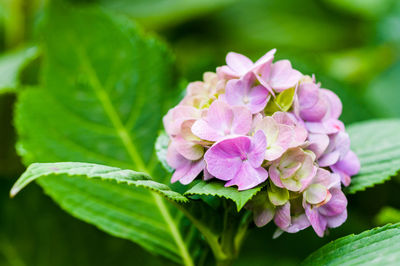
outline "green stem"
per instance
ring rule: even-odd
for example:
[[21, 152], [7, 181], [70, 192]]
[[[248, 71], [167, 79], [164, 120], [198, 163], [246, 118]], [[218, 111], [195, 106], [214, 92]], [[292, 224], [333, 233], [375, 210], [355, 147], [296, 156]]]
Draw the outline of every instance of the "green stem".
[[230, 266], [237, 257], [242, 243], [246, 234], [248, 226], [251, 220], [251, 213], [247, 211], [239, 222], [236, 214], [232, 215], [233, 207], [229, 205], [229, 202], [223, 200], [224, 208], [223, 228], [220, 235], [215, 234], [209, 229], [210, 228], [195, 217], [181, 204], [174, 202], [171, 203], [178, 208], [188, 218], [204, 237], [208, 244], [215, 258], [217, 266]]
[[193, 216], [185, 207], [178, 203], [174, 202], [171, 203], [185, 214], [185, 215], [203, 235], [210, 247], [217, 261], [222, 260], [226, 260], [227, 258], [226, 254], [224, 253], [220, 244], [218, 240], [218, 236], [214, 235], [209, 229], [209, 228], [202, 223]]

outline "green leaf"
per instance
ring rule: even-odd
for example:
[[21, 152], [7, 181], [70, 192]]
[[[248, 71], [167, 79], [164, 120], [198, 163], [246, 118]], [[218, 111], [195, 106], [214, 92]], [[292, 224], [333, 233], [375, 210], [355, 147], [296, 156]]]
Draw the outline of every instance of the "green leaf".
[[12, 92], [16, 90], [20, 85], [20, 75], [23, 69], [31, 62], [36, 59], [39, 55], [39, 49], [34, 46], [30, 46], [22, 48], [15, 51], [9, 52], [0, 56], [0, 74], [1, 72], [0, 81], [0, 93], [8, 92]]
[[155, 144], [155, 148], [158, 159], [164, 168], [165, 169], [169, 172], [172, 173], [174, 169], [169, 166], [166, 159], [167, 155], [167, 151], [170, 140], [169, 136], [167, 135], [165, 131], [162, 131], [158, 137]]
[[[50, 6], [44, 28], [44, 68], [42, 72], [42, 87], [23, 91], [18, 98], [15, 122], [19, 137], [18, 150], [25, 164], [36, 162], [78, 161], [108, 165], [125, 169], [132, 169], [148, 174], [156, 181], [165, 181], [168, 177], [159, 165], [154, 149], [154, 143], [161, 126], [162, 115], [169, 105], [170, 95], [174, 95], [174, 68], [171, 54], [161, 42], [153, 38], [144, 36], [131, 21], [96, 9], [72, 8], [58, 3]], [[190, 254], [199, 242], [197, 238], [193, 241], [194, 234], [183, 232], [186, 228], [182, 223], [187, 223], [182, 214], [170, 205], [158, 194], [142, 188], [133, 189], [122, 184], [117, 185], [86, 178], [69, 178], [61, 175], [60, 178], [40, 178], [38, 182], [52, 198], [66, 210], [78, 218], [95, 225], [107, 232], [133, 240], [153, 253], [160, 254], [176, 262], [193, 266], [193, 259]], [[91, 211], [75, 210], [77, 201], [91, 207]]]
[[57, 163], [35, 163], [28, 167], [28, 168], [18, 180], [11, 190], [10, 194], [13, 198], [16, 194], [30, 183], [41, 177], [49, 176], [56, 177], [60, 175], [66, 175], [71, 177], [80, 176], [88, 178], [99, 179], [107, 181], [114, 181], [119, 184], [126, 184], [130, 186], [143, 187], [156, 192], [168, 199], [173, 201], [184, 202], [188, 202], [187, 198], [178, 193], [173, 191], [166, 185], [151, 180], [151, 177], [146, 174], [130, 170], [123, 170], [119, 168], [95, 164], [75, 162], [61, 162]]
[[194, 185], [194, 186], [184, 193], [184, 195], [204, 195], [208, 196], [209, 195], [213, 196], [222, 197], [233, 201], [236, 205], [238, 211], [240, 211], [249, 200], [256, 194], [261, 190], [261, 186], [251, 189], [242, 191], [238, 191], [237, 187], [224, 187], [223, 182], [213, 181], [204, 182], [206, 181], [200, 181]]
[[361, 163], [361, 169], [358, 175], [352, 177], [352, 181], [350, 187], [348, 188], [348, 192], [353, 193], [364, 190], [369, 187], [382, 183], [388, 180], [400, 170], [400, 139], [397, 134], [400, 130], [400, 120], [394, 119], [388, 119], [386, 120], [375, 120], [357, 123], [349, 126], [347, 130], [351, 140], [351, 148], [357, 155]]
[[303, 265], [378, 265], [396, 265], [400, 259], [400, 224], [395, 224], [369, 230], [357, 235], [350, 235], [336, 240], [324, 246], [309, 256], [302, 264]]
[[379, 225], [390, 223], [395, 223], [400, 222], [400, 210], [390, 207], [383, 207], [380, 211], [376, 216], [375, 218], [375, 222]]

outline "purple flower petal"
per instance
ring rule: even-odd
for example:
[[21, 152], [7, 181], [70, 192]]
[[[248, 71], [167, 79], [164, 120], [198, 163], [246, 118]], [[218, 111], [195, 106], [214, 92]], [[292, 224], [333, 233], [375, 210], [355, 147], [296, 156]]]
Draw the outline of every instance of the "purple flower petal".
[[310, 226], [310, 223], [306, 215], [304, 214], [303, 214], [296, 216], [292, 217], [292, 221], [290, 226], [285, 229], [286, 232], [291, 233], [296, 233]]
[[340, 214], [346, 209], [347, 205], [347, 200], [345, 196], [341, 190], [337, 188], [333, 188], [329, 190], [332, 196], [328, 203], [318, 208], [320, 213], [325, 216], [335, 216]]
[[336, 216], [329, 217], [327, 220], [327, 226], [330, 228], [334, 228], [338, 227], [344, 223], [346, 221], [347, 217], [347, 210], [345, 209], [342, 213]]
[[265, 181], [268, 177], [268, 171], [265, 169], [261, 167], [255, 168], [251, 165], [249, 161], [244, 161], [242, 164], [241, 168], [234, 178], [225, 184], [225, 187], [236, 185], [238, 186], [238, 190], [244, 190], [252, 188]]
[[240, 75], [244, 75], [253, 65], [253, 63], [250, 59], [243, 55], [233, 52], [229, 52], [226, 57], [226, 61], [229, 68], [230, 68], [235, 72]]
[[312, 83], [304, 83], [299, 86], [298, 94], [298, 98], [300, 106], [300, 116], [303, 120], [311, 122], [318, 122], [322, 120], [326, 114], [328, 110], [328, 101], [323, 95], [320, 89], [316, 84]]
[[331, 168], [334, 172], [339, 174], [341, 178], [342, 182], [345, 186], [349, 185], [351, 181], [351, 176], [356, 174], [359, 172], [360, 168], [360, 163], [358, 158], [354, 152], [350, 151], [345, 155], [346, 156], [335, 164], [331, 166]]
[[260, 130], [256, 132], [251, 141], [251, 150], [248, 154], [248, 158], [251, 165], [256, 168], [260, 166], [262, 163], [264, 159], [264, 155], [267, 144], [267, 141], [264, 133]]
[[171, 179], [171, 184], [179, 180], [183, 184], [188, 184], [194, 180], [200, 173], [205, 167], [205, 163], [203, 159], [196, 161], [191, 161], [185, 158], [180, 154], [176, 150], [173, 143], [168, 147], [167, 156], [167, 162], [171, 167], [176, 169]]
[[321, 89], [326, 98], [329, 103], [329, 113], [326, 115], [328, 115], [330, 119], [338, 119], [340, 116], [342, 112], [342, 104], [338, 96], [333, 92], [329, 90], [325, 89]]
[[290, 202], [288, 202], [284, 205], [276, 208], [276, 212], [275, 214], [274, 221], [277, 226], [283, 230], [284, 230], [290, 226], [291, 224], [290, 206]]
[[289, 126], [283, 124], [279, 124], [275, 121], [273, 117], [265, 117], [256, 124], [255, 130], [259, 130], [263, 131], [267, 139], [267, 149], [265, 152], [265, 160], [272, 161], [280, 157], [289, 147], [293, 141], [295, 132], [294, 129]]
[[329, 166], [334, 164], [339, 160], [340, 156], [340, 155], [339, 151], [335, 151], [328, 153], [321, 156], [321, 157], [318, 161], [319, 165], [322, 167], [324, 167]]
[[276, 49], [273, 49], [269, 51], [253, 64], [253, 69], [257, 74], [261, 74], [263, 70], [263, 68], [268, 67], [270, 67], [274, 58], [274, 54], [276, 53]]
[[256, 79], [255, 75], [251, 71], [242, 78], [243, 79], [237, 80], [231, 80], [227, 83], [226, 90], [226, 99], [229, 104], [232, 105], [244, 106], [250, 109], [250, 111], [254, 114], [258, 113], [264, 109], [269, 99], [269, 93], [267, 89], [260, 85], [258, 86], [253, 86]]
[[250, 130], [252, 126], [252, 116], [249, 110], [243, 107], [236, 106], [232, 107], [222, 101], [218, 100], [213, 102], [210, 107], [205, 118], [200, 119], [195, 122], [191, 128], [191, 131], [197, 136], [202, 139], [210, 141], [217, 141], [227, 136], [232, 134], [237, 135], [246, 135]]
[[298, 82], [302, 76], [302, 74], [298, 71], [293, 69], [289, 60], [281, 60], [276, 62], [272, 65], [268, 80], [270, 85], [275, 91], [280, 92], [295, 86]]
[[266, 146], [266, 142], [264, 134], [260, 131], [257, 131], [253, 138], [245, 136], [241, 136], [222, 140], [214, 144], [206, 153], [204, 157], [207, 164], [207, 169], [209, 173], [219, 179], [229, 181], [226, 186], [238, 185], [240, 191], [254, 187], [263, 182], [268, 178], [268, 172], [264, 168], [260, 167], [263, 161], [264, 153]]
[[276, 212], [272, 209], [266, 208], [258, 212], [254, 212], [254, 221], [257, 227], [262, 227], [269, 223], [273, 218], [275, 213]]
[[309, 144], [307, 148], [313, 152], [316, 156], [317, 159], [322, 155], [327, 148], [329, 143], [329, 137], [325, 134], [309, 134], [308, 139], [309, 140]]
[[279, 170], [277, 169], [277, 165], [271, 165], [269, 169], [269, 175], [271, 179], [274, 184], [275, 185], [280, 188], [284, 188], [284, 186], [281, 181], [280, 174]]
[[197, 109], [193, 107], [189, 106], [176, 106], [176, 107], [168, 111], [167, 115], [163, 117], [163, 123], [167, 133], [171, 136], [174, 136], [180, 134], [181, 130], [182, 123], [186, 122], [185, 121], [197, 119], [201, 117], [201, 112]]
[[312, 227], [319, 237], [323, 237], [324, 233], [325, 230], [327, 226], [327, 222], [325, 218], [320, 215], [318, 211], [318, 208], [314, 208], [310, 205], [309, 204], [305, 204], [304, 209], [305, 207], [305, 212]]
[[242, 158], [250, 148], [251, 144], [251, 141], [249, 137], [242, 136], [237, 138], [226, 139], [216, 143], [205, 153], [204, 158], [207, 164], [207, 169], [210, 174], [221, 180], [230, 180], [234, 178], [240, 170], [242, 166]]

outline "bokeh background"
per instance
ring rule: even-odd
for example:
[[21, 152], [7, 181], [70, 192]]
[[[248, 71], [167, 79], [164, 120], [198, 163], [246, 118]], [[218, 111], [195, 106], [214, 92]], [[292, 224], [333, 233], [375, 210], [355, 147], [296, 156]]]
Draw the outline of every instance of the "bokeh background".
[[[342, 99], [344, 106], [342, 120], [347, 124], [368, 119], [400, 116], [400, 1], [396, 0], [165, 0], [68, 0], [75, 5], [97, 5], [117, 13], [123, 13], [139, 23], [146, 32], [153, 32], [165, 40], [174, 52], [182, 83], [202, 79], [202, 72], [215, 70], [216, 66], [224, 64], [224, 57], [228, 51], [241, 52], [254, 60], [273, 48], [278, 48], [276, 59], [290, 58], [295, 68], [306, 74], [314, 74], [323, 86], [336, 92]], [[14, 199], [9, 198], [8, 193], [13, 183], [24, 169], [15, 151], [15, 134], [12, 123], [13, 105], [16, 97], [12, 91], [36, 84], [40, 60], [32, 47], [32, 62], [20, 73], [19, 84], [11, 84], [6, 78], [14, 52], [27, 45], [33, 45], [40, 37], [40, 23], [47, 6], [46, 0], [0, 0], [0, 87], [11, 92], [0, 94], [0, 265], [20, 266], [29, 265], [41, 266], [100, 265], [170, 265], [166, 261], [145, 251], [136, 244], [110, 236], [66, 214], [44, 194], [37, 185], [32, 185]], [[387, 222], [400, 221], [400, 197], [400, 178], [395, 178], [389, 182], [349, 197], [349, 219], [342, 227], [331, 231], [327, 237], [320, 240], [310, 228], [295, 235], [285, 234], [276, 240], [272, 240], [273, 225], [252, 231], [244, 244], [241, 256], [235, 265], [296, 265], [308, 255], [322, 245], [341, 236], [360, 232]]]

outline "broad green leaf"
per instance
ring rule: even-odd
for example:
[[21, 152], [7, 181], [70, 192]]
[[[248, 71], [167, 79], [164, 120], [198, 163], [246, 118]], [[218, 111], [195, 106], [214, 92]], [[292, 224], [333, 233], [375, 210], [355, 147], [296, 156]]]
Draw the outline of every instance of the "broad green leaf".
[[238, 211], [240, 211], [249, 200], [256, 194], [261, 190], [261, 187], [257, 187], [252, 189], [242, 191], [238, 191], [237, 187], [224, 187], [224, 184], [222, 182], [214, 181], [210, 181], [206, 182], [204, 181], [200, 181], [197, 183], [187, 191], [183, 194], [187, 196], [192, 195], [204, 195], [208, 196], [209, 195], [213, 196], [222, 197], [233, 201], [236, 205]]
[[[167, 242], [169, 232], [161, 222], [163, 218], [162, 213], [152, 212], [146, 208], [153, 208], [153, 202], [149, 200], [147, 190], [151, 190], [172, 201], [187, 202], [187, 198], [178, 193], [171, 190], [167, 185], [155, 182], [147, 174], [128, 170], [95, 164], [71, 162], [63, 163], [36, 163], [29, 166], [25, 173], [20, 177], [11, 190], [10, 195], [14, 196], [27, 185], [40, 177], [40, 183], [48, 194], [62, 206], [66, 211], [79, 218], [89, 216], [88, 222], [94, 222], [100, 228], [113, 235], [139, 242], [145, 247], [152, 248], [157, 247], [160, 254], [174, 259], [174, 246]], [[85, 179], [93, 180], [90, 193], [79, 192]], [[102, 186], [111, 191], [103, 191]], [[78, 182], [72, 182], [74, 178]], [[65, 181], [60, 183], [59, 179]], [[133, 204], [137, 206], [128, 207]], [[144, 228], [142, 224], [148, 225]], [[96, 186], [101, 189], [96, 190]]]
[[[26, 165], [33, 162], [77, 161], [109, 165], [125, 169], [132, 169], [148, 174], [156, 181], [166, 180], [165, 172], [160, 171], [154, 149], [154, 143], [161, 126], [161, 118], [167, 107], [174, 88], [174, 75], [171, 55], [164, 45], [154, 38], [146, 37], [129, 20], [94, 9], [76, 9], [56, 3], [49, 10], [44, 28], [44, 68], [42, 72], [42, 88], [25, 90], [18, 99], [15, 122], [19, 137], [18, 149]], [[159, 194], [140, 188], [135, 189], [96, 180], [61, 177], [39, 179], [38, 182], [53, 199], [76, 217], [97, 226], [103, 230], [113, 234], [118, 230], [121, 236], [135, 241], [150, 251], [168, 257], [174, 261], [188, 265], [193, 265], [193, 259], [190, 254], [191, 246], [184, 241], [193, 237], [183, 234], [182, 215], [169, 205]], [[84, 202], [92, 211], [75, 211], [76, 202]]]
[[22, 189], [35, 180], [41, 177], [51, 176], [56, 178], [60, 175], [64, 175], [72, 177], [79, 177], [79, 176], [91, 179], [98, 179], [108, 181], [114, 181], [118, 184], [125, 184], [129, 186], [143, 187], [158, 193], [169, 200], [181, 202], [188, 202], [187, 198], [178, 193], [173, 191], [166, 185], [151, 180], [151, 177], [146, 174], [130, 170], [124, 170], [119, 168], [95, 164], [75, 162], [61, 162], [57, 163], [35, 163], [28, 167], [27, 169], [15, 184], [11, 190], [10, 195], [14, 196]]
[[27, 47], [21, 48], [15, 51], [9, 52], [0, 56], [0, 93], [8, 92], [13, 91], [20, 85], [20, 75], [22, 70], [31, 62], [39, 56], [39, 49], [34, 46], [29, 46]]
[[400, 210], [390, 207], [385, 207], [380, 210], [380, 212], [376, 215], [375, 220], [375, 222], [379, 225], [381, 225], [389, 223], [395, 223], [400, 222]]
[[349, 126], [347, 130], [351, 140], [351, 148], [357, 155], [361, 163], [361, 169], [358, 175], [352, 177], [352, 181], [348, 190], [350, 193], [354, 193], [384, 182], [388, 180], [400, 170], [400, 139], [398, 136], [398, 132], [400, 132], [400, 120], [392, 119], [388, 119], [386, 120], [375, 120], [357, 123]]
[[174, 169], [169, 166], [166, 159], [167, 157], [167, 151], [170, 140], [169, 136], [165, 133], [167, 132], [162, 131], [158, 137], [155, 144], [155, 148], [157, 155], [158, 159], [164, 168], [165, 169], [169, 172], [173, 172]]
[[315, 266], [320, 265], [397, 265], [400, 260], [400, 224], [395, 224], [369, 230], [357, 235], [350, 235], [336, 240], [324, 246], [309, 256], [301, 265], [311, 265]]

